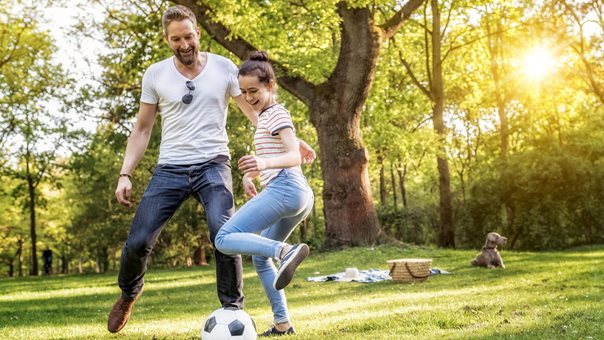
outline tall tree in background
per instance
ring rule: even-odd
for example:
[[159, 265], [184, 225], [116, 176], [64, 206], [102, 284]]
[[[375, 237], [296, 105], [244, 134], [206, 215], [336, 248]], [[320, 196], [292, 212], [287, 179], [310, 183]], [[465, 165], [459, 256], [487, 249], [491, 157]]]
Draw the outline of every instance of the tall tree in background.
[[24, 17], [16, 17], [5, 8], [0, 7], [0, 117], [4, 159], [9, 160], [2, 168], [5, 175], [21, 182], [15, 188], [13, 194], [22, 205], [29, 216], [29, 223], [31, 247], [31, 260], [30, 275], [37, 275], [38, 271], [36, 210], [38, 204], [43, 202], [38, 186], [44, 181], [52, 180], [51, 169], [54, 163], [57, 142], [56, 137], [65, 132], [65, 123], [51, 114], [48, 109], [50, 101], [61, 101], [61, 91], [68, 89], [69, 82], [60, 67], [54, 64], [52, 57], [55, 48], [48, 33], [40, 30], [36, 21], [37, 12], [32, 8], [26, 8], [20, 11]]
[[[314, 84], [311, 77], [293, 72], [286, 64], [273, 60], [278, 76], [278, 84], [304, 102], [309, 109], [311, 122], [317, 130], [324, 184], [323, 195], [326, 223], [326, 246], [374, 244], [378, 239], [379, 228], [368, 176], [368, 155], [361, 138], [360, 119], [373, 79], [383, 42], [393, 36], [424, 0], [411, 0], [402, 5], [393, 4], [379, 8], [364, 2], [344, 1], [336, 3], [311, 1], [301, 6], [309, 12], [318, 7], [326, 13], [335, 13], [339, 22], [339, 30], [333, 32], [332, 38], [340, 48], [335, 65], [324, 81]], [[191, 8], [206, 31], [218, 42], [243, 60], [250, 51], [266, 48], [259, 40], [255, 45], [245, 39], [243, 34], [233, 34], [234, 27], [229, 27], [217, 20], [214, 8], [205, 1], [179, 0], [174, 2]], [[289, 3], [276, 1], [260, 5], [252, 11], [254, 16], [260, 16], [265, 7], [279, 7], [283, 12], [275, 14], [285, 17], [290, 10]], [[380, 10], [389, 10], [391, 15], [378, 24], [376, 17]], [[270, 34], [268, 29], [257, 25], [256, 30]], [[254, 26], [254, 22], [246, 22], [247, 27]]]
[[[509, 166], [508, 162], [509, 148], [509, 128], [507, 106], [512, 97], [510, 83], [510, 79], [509, 54], [506, 42], [506, 32], [513, 23], [509, 18], [516, 12], [504, 4], [496, 3], [485, 4], [483, 16], [485, 35], [484, 41], [490, 60], [490, 70], [493, 86], [492, 96], [495, 98], [495, 102], [499, 119], [499, 124], [501, 163], [504, 168]], [[512, 246], [517, 233], [515, 223], [515, 207], [512, 200], [506, 197], [503, 203], [505, 211], [506, 221], [506, 235], [511, 236]]]
[[[438, 139], [437, 166], [439, 177], [440, 221], [440, 229], [437, 243], [440, 247], [455, 247], [455, 232], [451, 188], [451, 179], [447, 157], [446, 140], [447, 135], [444, 116], [445, 104], [445, 88], [443, 74], [443, 65], [445, 58], [451, 50], [443, 55], [442, 48], [444, 32], [447, 26], [443, 29], [441, 22], [439, 3], [437, 0], [430, 0], [424, 10], [424, 20], [423, 27], [425, 31], [424, 37], [425, 53], [425, 73], [428, 81], [423, 82], [417, 77], [412, 65], [405, 58], [402, 61], [414, 83], [433, 103], [432, 112], [433, 125]], [[428, 18], [428, 4], [432, 15]], [[453, 2], [448, 9], [452, 11]]]

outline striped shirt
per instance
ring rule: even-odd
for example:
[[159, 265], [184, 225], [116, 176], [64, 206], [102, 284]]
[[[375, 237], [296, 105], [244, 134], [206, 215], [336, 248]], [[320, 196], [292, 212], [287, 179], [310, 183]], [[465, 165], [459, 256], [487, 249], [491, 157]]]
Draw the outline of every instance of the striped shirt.
[[[295, 131], [293, 123], [289, 112], [280, 104], [275, 104], [264, 109], [259, 115], [258, 118], [257, 128], [254, 137], [254, 142], [256, 150], [256, 156], [263, 158], [273, 158], [287, 152], [279, 135], [279, 131], [285, 128], [290, 128]], [[260, 172], [260, 177], [261, 185], [264, 186], [273, 178], [277, 176], [282, 169], [266, 169]], [[300, 166], [296, 166], [291, 168], [302, 172]]]

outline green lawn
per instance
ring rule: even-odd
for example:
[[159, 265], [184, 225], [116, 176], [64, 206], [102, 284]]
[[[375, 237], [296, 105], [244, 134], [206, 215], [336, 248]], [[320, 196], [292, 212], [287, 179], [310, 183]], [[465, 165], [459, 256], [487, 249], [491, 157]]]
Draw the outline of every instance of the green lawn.
[[[286, 290], [291, 314], [298, 333], [295, 339], [394, 339], [417, 338], [421, 339], [448, 338], [604, 339], [604, 246], [541, 253], [501, 251], [507, 267], [504, 271], [470, 267], [469, 262], [477, 251], [468, 251], [407, 247], [384, 246], [376, 248], [356, 248], [326, 253], [314, 252], [301, 266], [294, 281]], [[136, 305], [130, 323], [117, 336], [106, 332], [106, 316], [119, 293], [115, 272], [101, 275], [80, 275], [0, 279], [0, 339], [199, 339], [201, 326], [206, 316], [218, 307], [215, 291], [213, 266], [204, 268], [163, 269], [151, 268], [147, 274], [145, 292]], [[437, 275], [420, 284], [400, 284], [389, 281], [369, 284], [336, 282], [317, 283], [304, 281], [305, 277], [340, 272], [347, 267], [387, 269], [386, 259], [417, 258], [433, 258], [433, 266], [452, 272], [452, 275]], [[261, 332], [273, 321], [270, 308], [249, 260], [244, 266], [245, 274], [246, 311], [253, 317]]]

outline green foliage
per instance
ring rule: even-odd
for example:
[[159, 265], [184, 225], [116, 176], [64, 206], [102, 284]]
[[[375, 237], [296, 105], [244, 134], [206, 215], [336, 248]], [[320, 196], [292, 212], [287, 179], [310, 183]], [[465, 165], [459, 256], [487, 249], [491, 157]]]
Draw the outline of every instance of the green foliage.
[[[604, 152], [601, 99], [601, 21], [596, 20], [598, 2], [562, 2], [492, 1], [440, 1], [443, 36], [443, 67], [445, 82], [446, 150], [451, 172], [457, 244], [461, 248], [479, 247], [488, 231], [498, 231], [511, 238], [509, 246], [519, 249], [548, 249], [603, 242], [604, 215], [601, 211]], [[72, 269], [81, 259], [85, 270], [107, 270], [115, 266], [134, 212], [117, 205], [113, 194], [126, 143], [138, 109], [141, 75], [150, 64], [172, 55], [162, 38], [160, 15], [172, 2], [153, 0], [102, 3], [108, 16], [100, 24], [88, 17], [75, 27], [76, 36], [100, 37], [110, 50], [98, 56], [104, 73], [95, 76], [96, 83], [73, 92], [73, 81], [52, 60], [56, 49], [48, 32], [40, 31], [34, 10], [15, 15], [6, 3], [0, 3], [0, 147], [0, 259], [3, 276], [11, 263], [16, 266], [18, 241], [29, 242], [29, 180], [36, 185], [34, 193], [39, 230], [38, 248], [49, 243], [55, 254], [64, 254]], [[402, 60], [409, 62], [420, 85], [431, 88], [424, 26], [422, 6], [391, 40], [385, 41], [361, 120], [362, 138], [369, 155], [369, 176], [382, 227], [388, 234], [406, 243], [433, 244], [439, 220], [439, 185], [435, 159], [438, 147], [431, 121], [432, 102], [408, 74]], [[210, 1], [206, 2], [212, 9], [211, 17], [232, 29], [232, 37], [243, 37], [290, 69], [292, 73], [319, 84], [332, 73], [339, 53], [339, 24], [336, 1]], [[153, 254], [154, 265], [183, 265], [208, 232], [202, 208], [194, 200], [186, 202], [164, 230]], [[253, 127], [233, 104], [226, 121], [232, 156], [235, 199], [238, 206], [246, 202], [235, 161], [252, 150]], [[302, 167], [316, 195], [315, 209], [303, 231], [300, 226], [291, 237], [321, 248], [324, 233], [321, 162], [321, 149], [316, 163]], [[308, 118], [308, 109], [292, 95], [279, 88], [279, 99], [292, 113], [298, 136], [316, 148], [317, 135]], [[157, 160], [161, 122], [158, 118], [147, 153], [134, 174], [134, 200], [139, 200]], [[77, 133], [49, 107], [49, 102], [57, 103], [83, 118], [100, 109], [102, 122], [91, 136]], [[524, 64], [525, 55], [535, 46], [546, 46], [559, 62], [540, 78], [530, 78]], [[401, 1], [362, 1], [348, 1], [347, 6], [360, 7], [369, 4], [377, 24], [382, 22], [401, 6]], [[202, 32], [201, 49], [231, 58], [237, 65], [240, 61]], [[66, 146], [74, 136], [80, 139], [66, 160], [57, 156], [55, 145]], [[507, 118], [508, 152], [503, 154], [500, 103]], [[21, 255], [26, 262], [32, 257], [26, 243]], [[443, 327], [455, 327], [457, 320], [441, 320]], [[371, 332], [374, 323], [354, 326]], [[406, 193], [406, 207], [401, 197], [401, 178]], [[500, 84], [494, 82], [494, 69], [500, 75]]]
[[[15, 252], [15, 241], [24, 240], [23, 233], [27, 226], [30, 230], [28, 241], [31, 245], [30, 268], [33, 274], [37, 275], [36, 231], [41, 223], [35, 220], [40, 208], [45, 208], [48, 202], [43, 192], [57, 187], [59, 177], [57, 160], [58, 156], [57, 147], [68, 133], [68, 126], [63, 116], [57, 112], [57, 103], [62, 103], [74, 84], [64, 71], [52, 58], [56, 48], [48, 32], [41, 30], [38, 20], [39, 10], [33, 7], [28, 7], [20, 2], [15, 2], [15, 8], [0, 7], [0, 144], [3, 148], [0, 152], [0, 176], [7, 180], [3, 191], [12, 199], [11, 204], [20, 209], [23, 216], [7, 222], [8, 226], [4, 226], [7, 238], [12, 238], [2, 252], [2, 256], [11, 258]], [[12, 206], [4, 218], [13, 217], [15, 211]]]
[[308, 80], [315, 83], [323, 82], [331, 73], [335, 65], [339, 43], [335, 38], [339, 29], [339, 18], [336, 13], [336, 1], [332, 0], [327, 1], [315, 0], [299, 2], [283, 1], [219, 1], [206, 1], [212, 9], [212, 19], [222, 23], [231, 30], [231, 35], [235, 37], [241, 37], [253, 43], [257, 49], [268, 51], [271, 57], [284, 65], [296, 75], [302, 75]]
[[[596, 206], [601, 202], [598, 165], [601, 161], [601, 111], [594, 102], [598, 98], [581, 92], [581, 78], [577, 72], [585, 67], [585, 62], [578, 68], [557, 66], [539, 79], [532, 79], [526, 73], [524, 58], [533, 46], [553, 46], [557, 57], [574, 65], [578, 57], [571, 51], [563, 52], [546, 32], [557, 19], [536, 15], [540, 11], [536, 6], [523, 3], [485, 1], [472, 8], [462, 3], [441, 3], [441, 14], [448, 13], [443, 46], [448, 137], [447, 150], [451, 166], [455, 199], [456, 245], [468, 248], [482, 243], [485, 234], [490, 231], [498, 231], [510, 236], [511, 246], [524, 249], [562, 248], [576, 245], [602, 242], [599, 236], [603, 219]], [[430, 127], [421, 125], [422, 119], [429, 111], [425, 98], [411, 86], [412, 82], [399, 66], [403, 56], [412, 67], [419, 83], [428, 88], [425, 55], [414, 51], [425, 49], [422, 23], [418, 20], [416, 25], [407, 25], [388, 45], [378, 69], [370, 101], [366, 108], [364, 136], [373, 157], [371, 178], [374, 188], [384, 185], [387, 195], [386, 205], [378, 207], [383, 228], [401, 240], [408, 241], [416, 239], [414, 230], [405, 231], [408, 225], [419, 225], [418, 230], [430, 231], [438, 219], [435, 190], [434, 164], [421, 160], [434, 157], [434, 143], [428, 136]], [[388, 173], [381, 180], [380, 169], [414, 164], [423, 165], [415, 169], [406, 167], [405, 185], [411, 206], [394, 208], [393, 199], [397, 184]], [[498, 114], [497, 95], [502, 95], [504, 108], [508, 119], [510, 158], [502, 157], [500, 120]], [[493, 79], [493, 61], [503, 82], [496, 88]], [[487, 45], [498, 38], [497, 55], [492, 55]], [[374, 196], [379, 197], [379, 191], [374, 190]]]
[[[495, 163], [479, 170], [481, 177], [472, 183], [471, 194], [461, 218], [469, 218], [462, 237], [477, 244], [486, 232], [497, 230], [510, 236], [514, 247], [528, 249], [564, 248], [571, 246], [604, 242], [601, 236], [604, 226], [604, 217], [598, 207], [602, 201], [602, 180], [604, 173], [600, 170], [603, 159], [600, 133], [595, 127], [602, 124], [592, 121], [588, 128], [580, 128], [567, 137], [567, 142], [561, 145], [557, 139], [543, 138], [535, 141], [534, 148], [511, 156], [506, 164]], [[515, 222], [512, 228], [503, 223], [503, 209], [499, 202], [506, 202], [515, 207]]]
[[383, 230], [390, 235], [401, 241], [409, 244], [424, 245], [428, 245], [433, 243], [435, 237], [433, 224], [437, 218], [434, 213], [434, 207], [429, 207], [433, 209], [422, 210], [422, 207], [416, 208], [400, 208], [395, 210], [390, 206], [381, 206], [378, 210], [378, 216]]

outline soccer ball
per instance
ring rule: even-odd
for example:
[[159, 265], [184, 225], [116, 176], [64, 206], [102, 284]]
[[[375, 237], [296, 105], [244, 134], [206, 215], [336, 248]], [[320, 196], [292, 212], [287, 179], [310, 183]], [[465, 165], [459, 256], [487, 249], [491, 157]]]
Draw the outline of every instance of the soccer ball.
[[253, 340], [257, 338], [255, 322], [252, 319], [245, 311], [232, 308], [227, 309], [221, 308], [215, 311], [209, 316], [205, 322], [201, 332], [201, 340], [226, 340], [230, 339], [249, 340]]

